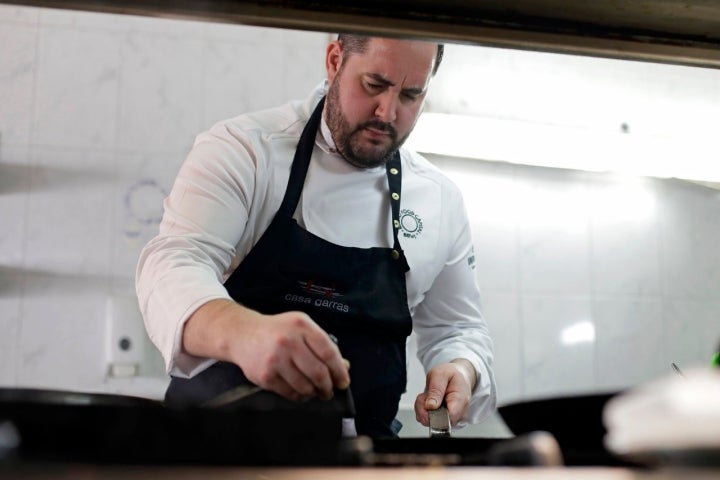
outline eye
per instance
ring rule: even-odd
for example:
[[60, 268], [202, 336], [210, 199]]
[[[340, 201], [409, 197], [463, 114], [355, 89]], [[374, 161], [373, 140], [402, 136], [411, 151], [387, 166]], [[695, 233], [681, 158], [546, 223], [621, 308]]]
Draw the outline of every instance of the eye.
[[369, 90], [379, 90], [384, 87], [381, 85], [376, 83], [372, 83], [368, 82], [366, 85]]
[[406, 92], [401, 93], [401, 95], [403, 98], [409, 101], [416, 101], [419, 97], [420, 95], [416, 93]]

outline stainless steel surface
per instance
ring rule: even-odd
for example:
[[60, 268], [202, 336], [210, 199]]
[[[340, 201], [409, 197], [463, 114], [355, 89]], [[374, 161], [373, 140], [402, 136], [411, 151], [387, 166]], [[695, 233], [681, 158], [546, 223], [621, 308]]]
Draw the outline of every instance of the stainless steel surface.
[[451, 424], [448, 410], [444, 404], [437, 409], [429, 411], [429, 436], [432, 438], [447, 438], [451, 437]]
[[384, 2], [369, 0], [362, 2], [319, 0], [311, 3], [294, 0], [247, 1], [211, 0], [200, 2], [187, 1], [57, 0], [0, 0], [0, 2], [59, 8], [214, 21], [333, 32], [344, 31], [381, 35], [394, 35], [492, 46], [696, 65], [720, 68], [720, 2], [712, 0], [614, 0], [571, 2], [556, 0], [424, 0]]

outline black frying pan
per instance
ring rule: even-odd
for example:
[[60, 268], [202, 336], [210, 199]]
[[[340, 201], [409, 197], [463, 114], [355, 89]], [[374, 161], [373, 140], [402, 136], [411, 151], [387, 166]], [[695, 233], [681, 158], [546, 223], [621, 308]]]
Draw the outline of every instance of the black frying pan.
[[548, 398], [520, 402], [499, 407], [498, 412], [510, 430], [516, 435], [537, 431], [546, 431], [554, 436], [562, 450], [566, 465], [626, 465], [625, 461], [614, 456], [606, 449], [603, 442], [606, 431], [602, 418], [602, 413], [607, 402], [619, 392], [598, 393]]
[[98, 393], [89, 393], [59, 390], [24, 388], [0, 388], [0, 404], [21, 403], [39, 405], [49, 405], [102, 406], [133, 407], [156, 406], [158, 402], [150, 399], [130, 396]]
[[135, 464], [317, 465], [351, 464], [359, 462], [356, 450], [347, 450], [340, 440], [342, 412], [299, 405], [298, 409], [284, 408], [268, 408], [268, 404], [241, 403], [223, 408], [188, 407], [180, 409], [167, 407], [160, 401], [128, 396], [55, 390], [0, 388], [0, 424], [11, 424], [21, 440], [12, 455], [23, 461], [48, 461]]

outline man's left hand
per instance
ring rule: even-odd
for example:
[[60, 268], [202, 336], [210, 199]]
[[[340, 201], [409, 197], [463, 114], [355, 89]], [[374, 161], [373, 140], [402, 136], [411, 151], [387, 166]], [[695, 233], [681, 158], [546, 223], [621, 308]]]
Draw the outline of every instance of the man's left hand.
[[476, 381], [475, 369], [467, 359], [457, 359], [447, 363], [437, 365], [427, 373], [425, 391], [417, 396], [414, 407], [417, 421], [425, 426], [429, 426], [429, 416], [428, 411], [439, 408], [444, 399], [449, 413], [451, 424], [455, 425], [464, 418], [469, 407], [471, 397]]

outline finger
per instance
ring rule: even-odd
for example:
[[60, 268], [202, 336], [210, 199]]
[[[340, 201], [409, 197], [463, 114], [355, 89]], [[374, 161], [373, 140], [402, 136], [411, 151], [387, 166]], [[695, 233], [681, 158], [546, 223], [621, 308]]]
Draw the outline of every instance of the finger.
[[447, 395], [445, 400], [451, 423], [454, 427], [460, 420], [464, 418], [467, 412], [469, 405], [469, 397], [452, 392]]
[[293, 401], [301, 401], [305, 396], [299, 392], [282, 377], [278, 375], [267, 382], [264, 388], [267, 390], [274, 392], [286, 399]]
[[308, 332], [304, 338], [305, 342], [308, 347], [314, 354], [328, 369], [332, 385], [340, 389], [347, 389], [350, 383], [349, 368], [349, 362], [343, 359], [337, 346], [328, 336], [325, 332], [318, 328], [319, 331]]
[[426, 394], [421, 392], [416, 398], [414, 406], [416, 418], [417, 421], [424, 426], [429, 426], [429, 416], [428, 411], [425, 407], [426, 399]]
[[[310, 350], [295, 355], [292, 360], [294, 368], [297, 372], [292, 379], [288, 378], [289, 383], [294, 386], [293, 381], [297, 381], [299, 385], [305, 386], [305, 382], [309, 382], [313, 390], [312, 393], [326, 400], [332, 398], [333, 394], [333, 382], [328, 367], [317, 357]], [[298, 374], [303, 377], [298, 379]]]
[[426, 392], [425, 408], [428, 410], [434, 410], [440, 407], [443, 401], [449, 380], [449, 378], [442, 372], [431, 371], [427, 376], [426, 385]]

